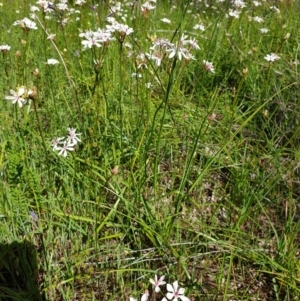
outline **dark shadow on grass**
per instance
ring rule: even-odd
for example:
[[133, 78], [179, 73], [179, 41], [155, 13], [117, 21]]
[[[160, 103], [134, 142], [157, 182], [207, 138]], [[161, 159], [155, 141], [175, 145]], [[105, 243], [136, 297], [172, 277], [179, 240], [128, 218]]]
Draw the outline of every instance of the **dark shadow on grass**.
[[0, 301], [44, 301], [39, 291], [38, 284], [38, 278], [37, 255], [35, 246], [26, 240], [25, 242], [14, 242], [10, 244], [0, 244]]

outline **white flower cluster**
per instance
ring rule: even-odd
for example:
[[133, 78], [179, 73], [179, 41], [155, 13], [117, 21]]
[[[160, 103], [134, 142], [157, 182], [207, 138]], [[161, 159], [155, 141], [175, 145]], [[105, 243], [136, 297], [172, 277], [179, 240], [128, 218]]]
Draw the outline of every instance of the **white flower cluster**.
[[25, 30], [31, 30], [29, 29], [36, 30], [37, 28], [36, 23], [27, 18], [23, 18], [25, 19], [15, 21], [13, 24], [14, 26], [18, 25], [22, 27]]
[[233, 8], [230, 8], [228, 14], [228, 16], [235, 18], [239, 18], [243, 8], [247, 6], [246, 5], [244, 1], [240, 0], [232, 0], [231, 2], [233, 6]]
[[106, 25], [106, 29], [100, 29], [100, 27], [97, 31], [93, 31], [89, 30], [79, 34], [79, 38], [80, 37], [85, 39], [81, 42], [83, 46], [83, 50], [86, 50], [87, 48], [91, 48], [94, 46], [98, 47], [98, 48], [103, 46], [101, 45], [108, 45], [110, 41], [111, 41], [115, 40], [115, 36], [120, 42], [123, 42], [125, 37], [133, 33], [133, 29], [128, 26], [128, 25], [117, 22], [114, 18], [110, 17], [106, 19], [112, 24]]
[[176, 56], [179, 60], [183, 59], [188, 60], [192, 59], [195, 60], [194, 56], [191, 54], [191, 50], [195, 49], [198, 50], [200, 49], [195, 38], [191, 39], [187, 36], [183, 34], [180, 39], [177, 43], [173, 43], [166, 39], [156, 39], [150, 48], [150, 52], [145, 54], [147, 58], [153, 60], [156, 66], [160, 66], [161, 62], [164, 57], [172, 58]]
[[0, 45], [0, 51], [5, 52], [9, 51], [11, 48], [11, 46], [7, 45]]
[[276, 61], [280, 59], [280, 56], [275, 53], [270, 53], [272, 54], [268, 54], [264, 57], [266, 61], [271, 62], [272, 62]]
[[147, 15], [150, 10], [154, 10], [156, 8], [155, 3], [156, 5], [156, 0], [153, 0], [149, 1], [148, 3], [148, 1], [142, 4], [141, 6], [141, 10], [144, 15]]
[[205, 71], [212, 72], [210, 73], [215, 73], [214, 67], [212, 62], [206, 61], [208, 60], [203, 60], [204, 67]]
[[53, 150], [54, 151], [58, 151], [58, 155], [63, 155], [61, 156], [66, 157], [68, 153], [68, 151], [74, 151], [74, 147], [79, 143], [77, 142], [81, 142], [80, 138], [79, 140], [79, 135], [81, 135], [81, 133], [76, 133], [76, 129], [74, 128], [68, 128], [67, 131], [68, 131], [68, 135], [66, 138], [64, 137], [55, 138], [51, 143]]
[[244, 1], [240, 0], [233, 0], [232, 2], [233, 6], [237, 9], [241, 9], [245, 7], [246, 7], [246, 5]]
[[40, 6], [45, 13], [47, 13], [52, 12], [52, 11], [54, 8], [53, 4], [51, 2], [44, 0], [39, 0], [35, 3]]
[[83, 50], [86, 50], [87, 48], [91, 48], [94, 46], [98, 47], [102, 47], [102, 44], [106, 44], [110, 41], [112, 40], [111, 32], [107, 30], [103, 30], [99, 28], [97, 31], [93, 31], [89, 30], [83, 33], [80, 33], [79, 36], [85, 39], [81, 42], [83, 46]]
[[55, 59], [51, 58], [47, 60], [46, 64], [49, 65], [55, 65], [59, 64], [59, 61]]
[[[162, 276], [158, 279], [157, 275], [155, 275], [154, 279], [150, 279], [150, 283], [154, 286], [154, 290], [156, 294], [160, 293], [161, 291], [160, 285], [161, 286], [162, 286], [166, 284], [167, 292], [165, 296], [160, 300], [163, 301], [167, 301], [169, 300], [178, 301], [179, 299], [183, 301], [190, 301], [189, 298], [184, 295], [185, 288], [180, 288], [178, 284], [178, 281], [176, 281], [172, 284], [166, 283], [166, 281], [164, 281], [165, 276]], [[141, 301], [148, 301], [150, 295], [148, 290], [145, 290], [145, 291], [141, 298]], [[136, 301], [138, 300], [130, 296], [130, 301]], [[156, 297], [155, 295], [155, 300], [159, 300]]]

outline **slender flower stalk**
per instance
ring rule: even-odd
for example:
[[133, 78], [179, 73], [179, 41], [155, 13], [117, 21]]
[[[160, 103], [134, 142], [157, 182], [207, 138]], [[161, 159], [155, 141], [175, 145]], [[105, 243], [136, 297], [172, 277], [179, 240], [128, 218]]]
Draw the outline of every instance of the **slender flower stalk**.
[[35, 19], [36, 19], [47, 36], [58, 54], [62, 63], [64, 67], [67, 78], [72, 92], [73, 92], [74, 99], [76, 100], [78, 112], [80, 120], [82, 119], [81, 109], [80, 104], [78, 100], [77, 95], [75, 89], [75, 84], [73, 80], [71, 78], [68, 71], [67, 67], [63, 58], [60, 51], [59, 50], [54, 41], [49, 34], [43, 24], [40, 20], [36, 14], [34, 14]]

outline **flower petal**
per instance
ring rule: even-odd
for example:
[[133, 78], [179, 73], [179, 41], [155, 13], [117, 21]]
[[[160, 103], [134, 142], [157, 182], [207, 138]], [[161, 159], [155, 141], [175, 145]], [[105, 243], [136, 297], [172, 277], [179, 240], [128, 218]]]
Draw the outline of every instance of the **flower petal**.
[[164, 280], [165, 276], [166, 275], [164, 275], [160, 277], [159, 282], [162, 282]]
[[25, 88], [24, 87], [20, 87], [18, 90], [17, 94], [19, 95], [17, 96], [20, 96], [24, 94], [25, 90]]
[[150, 283], [154, 285], [156, 285], [156, 283], [153, 279], [149, 279]]
[[174, 289], [173, 292], [175, 291], [175, 293], [178, 289], [178, 281], [175, 281], [173, 284]]
[[172, 285], [168, 283], [167, 286], [167, 290], [170, 292], [174, 293], [174, 289]]
[[8, 100], [15, 100], [15, 96], [5, 96], [5, 99]]

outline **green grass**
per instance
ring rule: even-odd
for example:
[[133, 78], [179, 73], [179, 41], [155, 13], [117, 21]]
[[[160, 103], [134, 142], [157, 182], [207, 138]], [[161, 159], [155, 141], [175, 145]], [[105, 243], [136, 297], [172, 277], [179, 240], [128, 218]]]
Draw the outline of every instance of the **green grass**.
[[[150, 292], [149, 300], [162, 300], [162, 294], [155, 294], [149, 280], [154, 274], [165, 275], [169, 284], [177, 280], [190, 300], [298, 300], [300, 294], [299, 235], [300, 228], [299, 185], [299, 132], [299, 25], [300, 9], [298, 1], [259, 1], [260, 5], [247, 1], [238, 18], [228, 16], [233, 2], [201, 1], [158, 1], [155, 9], [143, 14], [140, 1], [121, 3], [121, 9], [110, 16], [134, 29], [129, 36], [116, 35], [115, 39], [99, 48], [94, 46], [83, 51], [79, 34], [90, 30], [105, 29], [113, 4], [107, 1], [96, 4], [90, 1], [80, 6], [69, 0], [66, 11], [35, 12], [37, 30], [25, 31], [12, 23], [30, 16], [30, 5], [38, 5], [33, 1], [2, 1], [0, 8], [0, 45], [11, 45], [10, 51], [0, 51], [0, 84], [2, 100], [0, 110], [0, 300], [128, 300], [131, 296], [139, 299], [147, 288]], [[53, 138], [66, 137], [68, 127], [76, 129], [81, 140], [65, 158], [50, 145]], [[148, 55], [144, 59], [139, 55], [151, 52], [150, 48], [158, 38], [167, 39], [175, 45], [176, 55], [169, 59], [170, 52], [163, 52], [159, 66]], [[183, 34], [196, 39], [201, 50], [190, 49], [194, 59], [180, 59], [180, 39]], [[22, 108], [4, 98], [23, 86], [36, 89], [37, 96], [21, 95], [28, 101]], [[268, 62], [264, 57], [272, 52], [280, 56], [279, 60]], [[215, 74], [205, 70], [203, 60], [213, 63]], [[50, 57], [59, 60], [58, 66], [45, 64]], [[23, 256], [30, 244], [33, 256]], [[194, 29], [195, 24], [202, 24], [206, 30]], [[254, 20], [256, 16], [263, 17], [263, 24]], [[165, 17], [171, 20], [170, 25], [160, 20]], [[57, 34], [53, 41], [46, 38], [53, 33]], [[37, 284], [36, 289], [28, 279], [33, 278]], [[260, 28], [268, 28], [268, 33], [261, 33]], [[138, 68], [142, 62], [148, 67]], [[11, 247], [13, 256], [7, 255]]]

